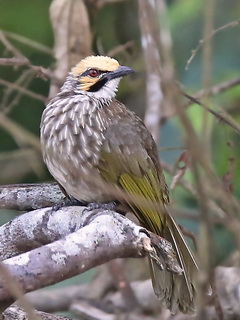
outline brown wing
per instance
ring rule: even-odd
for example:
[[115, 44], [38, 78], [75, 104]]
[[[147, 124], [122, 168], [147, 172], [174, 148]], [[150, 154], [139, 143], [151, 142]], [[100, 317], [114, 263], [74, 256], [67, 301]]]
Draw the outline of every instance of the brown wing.
[[174, 274], [166, 270], [160, 270], [154, 259], [149, 259], [151, 273], [154, 290], [159, 299], [164, 301], [168, 308], [176, 312], [178, 308], [183, 312], [192, 312], [195, 308], [194, 303], [195, 298], [197, 265], [177, 225], [167, 211], [165, 205], [169, 203], [168, 192], [163, 174], [160, 166], [157, 149], [155, 142], [143, 123], [138, 117], [126, 109], [120, 104], [116, 102], [109, 109], [114, 108], [115, 117], [104, 134], [106, 138], [103, 146], [100, 158], [99, 169], [103, 178], [107, 181], [117, 184], [130, 194], [138, 195], [150, 201], [159, 203], [162, 210], [146, 207], [139, 203], [128, 202], [129, 206], [138, 218], [143, 226], [159, 235], [166, 237], [172, 244], [176, 251], [179, 263], [183, 270], [183, 275]]
[[[104, 111], [104, 116], [109, 118], [113, 107], [114, 109], [114, 119], [112, 119], [104, 133], [105, 139], [103, 144], [98, 167], [102, 177], [108, 182], [116, 183], [124, 189], [128, 194], [132, 194], [155, 203], [162, 205], [168, 203], [168, 194], [164, 176], [163, 176], [158, 159], [157, 149], [154, 141], [151, 135], [141, 120], [133, 113], [126, 109], [123, 105], [115, 101]], [[160, 211], [143, 205], [138, 203], [134, 203], [127, 202], [140, 221], [143, 226], [161, 235], [165, 219], [165, 214]]]

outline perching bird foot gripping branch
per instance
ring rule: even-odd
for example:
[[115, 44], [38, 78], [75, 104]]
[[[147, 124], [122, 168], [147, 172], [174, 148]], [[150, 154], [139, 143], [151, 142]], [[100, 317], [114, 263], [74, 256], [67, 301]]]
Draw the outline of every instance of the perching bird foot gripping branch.
[[[99, 211], [89, 219], [86, 214], [80, 215], [84, 207], [65, 207], [53, 213], [51, 208], [47, 208], [31, 211], [19, 216], [12, 221], [4, 225], [0, 229], [0, 255], [2, 262], [2, 266], [6, 267], [11, 276], [20, 286], [24, 293], [52, 284], [73, 276], [84, 272], [96, 266], [104, 263], [112, 259], [122, 257], [142, 257], [148, 253], [151, 248], [150, 242], [143, 228], [138, 226], [127, 218], [113, 211]], [[165, 241], [160, 241], [158, 245], [165, 254], [164, 258], [166, 265], [171, 266], [174, 273], [179, 267], [177, 260], [172, 264], [172, 258], [175, 254], [173, 249], [169, 250], [169, 243]], [[5, 278], [0, 276], [0, 302], [15, 298], [11, 291]], [[83, 218], [89, 220], [87, 225], [81, 228], [80, 226], [84, 224]], [[89, 215], [93, 214], [89, 210]], [[149, 246], [145, 245], [147, 241]]]

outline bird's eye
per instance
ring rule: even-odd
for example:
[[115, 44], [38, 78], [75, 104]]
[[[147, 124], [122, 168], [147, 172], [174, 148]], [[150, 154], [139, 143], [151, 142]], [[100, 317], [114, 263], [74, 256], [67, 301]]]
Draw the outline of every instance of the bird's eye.
[[89, 70], [89, 74], [91, 77], [95, 77], [99, 76], [100, 73], [99, 70], [95, 69], [91, 69]]

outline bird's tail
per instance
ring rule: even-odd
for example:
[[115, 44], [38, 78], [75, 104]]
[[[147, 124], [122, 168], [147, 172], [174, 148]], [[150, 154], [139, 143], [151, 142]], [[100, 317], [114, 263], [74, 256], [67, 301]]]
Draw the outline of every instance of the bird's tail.
[[158, 206], [151, 208], [134, 201], [134, 204], [128, 201], [128, 205], [139, 220], [141, 225], [150, 231], [168, 240], [172, 245], [176, 253], [178, 262], [183, 271], [182, 274], [176, 274], [166, 269], [168, 268], [161, 268], [161, 261], [164, 263], [161, 253], [157, 247], [155, 249], [159, 259], [149, 253], [149, 260], [153, 286], [155, 292], [158, 298], [163, 301], [170, 310], [175, 311], [180, 310], [185, 313], [190, 313], [195, 311], [196, 297], [197, 275], [198, 268], [196, 262], [190, 249], [185, 241], [181, 231], [175, 221], [167, 211], [165, 204], [168, 199], [164, 199], [165, 192], [159, 187], [157, 178], [150, 169], [143, 177], [138, 177], [128, 174], [122, 174], [119, 180], [121, 187], [130, 194], [137, 195], [149, 201], [152, 201], [153, 205], [157, 202]]
[[182, 234], [180, 229], [172, 217], [167, 213], [166, 225], [162, 236], [171, 243], [176, 253], [179, 264], [183, 270], [182, 274], [176, 274], [165, 269], [161, 270], [155, 260], [149, 256], [149, 263], [153, 286], [156, 296], [173, 312], [179, 310], [184, 313], [194, 313], [196, 310], [196, 297], [197, 275], [198, 267], [195, 259]]

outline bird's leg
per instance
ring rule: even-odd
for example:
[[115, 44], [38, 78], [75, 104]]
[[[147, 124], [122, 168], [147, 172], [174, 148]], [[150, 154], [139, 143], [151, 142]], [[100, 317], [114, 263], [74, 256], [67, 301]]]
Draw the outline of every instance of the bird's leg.
[[87, 203], [83, 201], [80, 201], [72, 197], [70, 198], [66, 198], [62, 201], [61, 202], [54, 205], [52, 207], [51, 211], [54, 212], [55, 212], [64, 207], [73, 206], [86, 206]]

